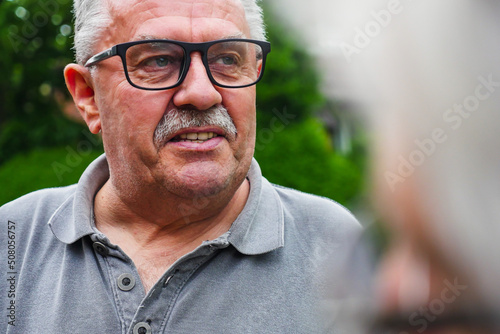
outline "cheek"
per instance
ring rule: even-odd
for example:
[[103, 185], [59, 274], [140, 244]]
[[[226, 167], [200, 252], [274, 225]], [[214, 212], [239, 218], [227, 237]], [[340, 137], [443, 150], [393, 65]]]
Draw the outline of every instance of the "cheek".
[[[115, 89], [109, 90], [104, 99], [103, 111], [106, 119], [116, 122], [123, 128], [131, 128], [137, 131], [143, 128], [150, 128], [152, 124], [157, 125], [164, 113], [168, 104], [168, 98], [167, 94], [161, 94], [157, 92], [151, 92], [140, 90], [130, 86], [127, 82], [118, 84]], [[112, 123], [107, 125], [113, 126]]]
[[240, 134], [248, 139], [255, 138], [256, 116], [255, 86], [251, 86], [246, 88], [227, 90], [222, 93], [223, 97], [223, 104], [228, 110]]
[[242, 88], [242, 92], [236, 92], [230, 96], [225, 104], [238, 130], [238, 139], [235, 144], [239, 146], [236, 148], [237, 159], [240, 160], [244, 157], [253, 157], [256, 134], [256, 121], [255, 98], [255, 87]]
[[[139, 146], [145, 149], [153, 145], [153, 133], [167, 108], [170, 100], [168, 92], [152, 92], [140, 90], [130, 86], [126, 80], [110, 88], [111, 84], [104, 87], [100, 91], [105, 93], [99, 96], [99, 108], [101, 112], [103, 140], [110, 150], [116, 147], [130, 147]], [[120, 149], [121, 153], [124, 154], [125, 149]]]

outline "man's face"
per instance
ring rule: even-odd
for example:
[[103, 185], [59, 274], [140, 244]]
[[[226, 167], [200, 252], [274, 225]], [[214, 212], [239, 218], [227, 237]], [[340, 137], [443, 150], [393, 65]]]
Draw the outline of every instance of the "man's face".
[[[95, 100], [100, 113], [103, 140], [110, 168], [111, 182], [121, 192], [133, 192], [139, 189], [158, 189], [162, 192], [185, 198], [216, 195], [224, 191], [228, 194], [234, 193], [246, 176], [253, 154], [255, 139], [255, 86], [234, 89], [220, 88], [210, 83], [199, 53], [193, 53], [189, 70], [185, 79], [179, 87], [161, 91], [147, 91], [132, 87], [126, 79], [120, 58], [114, 57], [100, 63], [94, 77]], [[236, 0], [217, 0], [213, 1], [187, 0], [111, 1], [112, 25], [98, 44], [96, 53], [120, 43], [149, 38], [175, 40], [189, 42], [203, 42], [237, 36], [251, 38], [241, 3]], [[176, 113], [180, 110], [192, 110], [202, 113], [213, 106], [222, 106], [226, 108], [237, 130], [236, 136], [229, 136], [221, 127], [211, 126], [184, 128], [175, 132], [166, 143], [155, 143], [154, 132], [166, 112]], [[215, 138], [201, 142], [179, 141], [179, 135], [206, 133], [218, 134]]]

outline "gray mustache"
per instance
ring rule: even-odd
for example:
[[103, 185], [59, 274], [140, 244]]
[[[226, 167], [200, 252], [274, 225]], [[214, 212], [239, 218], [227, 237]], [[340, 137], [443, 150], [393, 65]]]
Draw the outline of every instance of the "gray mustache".
[[167, 140], [174, 134], [179, 131], [186, 128], [195, 127], [215, 126], [222, 129], [225, 133], [226, 139], [230, 141], [235, 139], [237, 132], [236, 127], [226, 108], [221, 105], [218, 105], [203, 111], [187, 109], [172, 109], [165, 113], [155, 130], [154, 135], [154, 143], [158, 149], [159, 148], [166, 144]]

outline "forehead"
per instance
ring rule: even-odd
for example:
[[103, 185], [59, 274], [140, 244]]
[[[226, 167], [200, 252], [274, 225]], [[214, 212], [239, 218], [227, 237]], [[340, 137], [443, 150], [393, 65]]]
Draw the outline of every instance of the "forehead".
[[144, 1], [132, 0], [109, 0], [109, 9], [113, 23], [108, 38], [113, 39], [115, 43], [119, 43], [139, 39], [143, 36], [153, 36], [159, 38], [165, 38], [191, 42], [201, 42], [241, 34], [250, 38], [249, 29], [247, 24], [243, 7], [240, 0], [148, 0]]

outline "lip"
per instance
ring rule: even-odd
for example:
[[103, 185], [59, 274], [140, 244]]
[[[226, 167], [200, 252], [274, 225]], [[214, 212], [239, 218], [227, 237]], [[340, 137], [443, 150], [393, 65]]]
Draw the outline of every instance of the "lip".
[[167, 142], [167, 146], [171, 147], [175, 147], [187, 150], [194, 151], [210, 151], [215, 149], [221, 143], [226, 140], [224, 136], [219, 136], [214, 138], [213, 138], [206, 141], [202, 143], [196, 143], [187, 141], [173, 142], [171, 141]]
[[[217, 127], [197, 127], [193, 128], [187, 128], [180, 130], [172, 135], [168, 140], [166, 144], [168, 146], [194, 151], [209, 151], [215, 149], [222, 141], [226, 140], [225, 135], [226, 137], [225, 131]], [[175, 142], [171, 140], [180, 135], [190, 133], [200, 133], [202, 132], [212, 132], [218, 136], [213, 138], [212, 138], [201, 143], [197, 143], [186, 141], [181, 141]]]
[[182, 129], [175, 133], [169, 138], [168, 137], [168, 142], [169, 142], [174, 138], [180, 135], [188, 133], [212, 132], [220, 136], [226, 137], [225, 131], [217, 127], [195, 127], [193, 128], [188, 128]]

